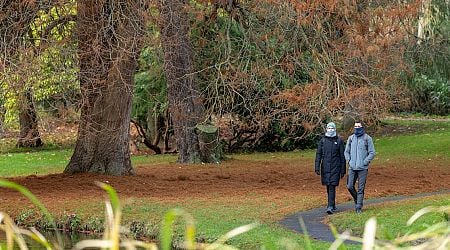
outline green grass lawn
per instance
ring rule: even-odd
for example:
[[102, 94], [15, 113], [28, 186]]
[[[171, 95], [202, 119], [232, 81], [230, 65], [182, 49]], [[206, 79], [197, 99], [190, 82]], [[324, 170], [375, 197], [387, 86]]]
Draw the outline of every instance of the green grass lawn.
[[[34, 175], [43, 175], [61, 173], [69, 161], [73, 151], [74, 150], [55, 150], [51, 151], [47, 150], [39, 151], [12, 153], [0, 154], [0, 177], [8, 177]], [[152, 156], [132, 156], [132, 164], [139, 167], [139, 165], [160, 164], [172, 162], [176, 161], [176, 155], [154, 155]]]
[[448, 130], [440, 130], [428, 133], [409, 135], [403, 135], [392, 137], [375, 138], [375, 145], [377, 153], [377, 159], [400, 159], [404, 158], [411, 159], [427, 159], [431, 158], [442, 157], [449, 161], [450, 157], [450, 129]]
[[[375, 145], [377, 153], [375, 160], [381, 162], [407, 159], [411, 160], [424, 159], [429, 160], [439, 159], [442, 161], [450, 161], [450, 122], [410, 121], [387, 121], [388, 124], [400, 124], [403, 126], [412, 126], [419, 127], [420, 133], [414, 134], [408, 134], [375, 138]], [[62, 150], [49, 150], [0, 154], [0, 176], [7, 177], [29, 175], [33, 174], [42, 175], [62, 172], [69, 161], [73, 150], [67, 149]], [[269, 153], [236, 154], [228, 156], [237, 159], [265, 160], [273, 158], [296, 161], [300, 158], [310, 159], [314, 158], [315, 150], [306, 150], [302, 151]], [[167, 155], [133, 156], [132, 161], [135, 166], [168, 163], [174, 163], [176, 160], [176, 155]]]
[[72, 154], [72, 150], [59, 150], [55, 151], [40, 151], [30, 152], [14, 153], [0, 154], [0, 176], [7, 177], [29, 175], [35, 174], [36, 175], [42, 175], [61, 172], [66, 164], [67, 164]]

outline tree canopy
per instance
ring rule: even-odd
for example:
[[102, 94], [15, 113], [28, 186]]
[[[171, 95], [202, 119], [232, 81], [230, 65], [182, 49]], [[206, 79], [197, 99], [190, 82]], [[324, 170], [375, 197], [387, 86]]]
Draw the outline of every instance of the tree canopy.
[[200, 150], [196, 126], [217, 126], [217, 146], [228, 152], [243, 150], [271, 151], [310, 147], [328, 120], [361, 119], [375, 127], [384, 113], [391, 111], [418, 111], [436, 114], [448, 114], [450, 110], [449, 55], [449, 0], [371, 1], [322, 0], [315, 1], [243, 0], [150, 1], [138, 0], [129, 1], [107, 0], [83, 1], [68, 0], [28, 1], [3, 1], [0, 7], [0, 77], [0, 133], [6, 125], [19, 124], [22, 132], [19, 141], [26, 146], [37, 146], [39, 112], [46, 112], [64, 119], [62, 110], [72, 109], [77, 115], [79, 129], [75, 152], [65, 172], [96, 172], [110, 174], [132, 174], [129, 145], [131, 120], [143, 142], [156, 153], [177, 151], [181, 163], [200, 162]]

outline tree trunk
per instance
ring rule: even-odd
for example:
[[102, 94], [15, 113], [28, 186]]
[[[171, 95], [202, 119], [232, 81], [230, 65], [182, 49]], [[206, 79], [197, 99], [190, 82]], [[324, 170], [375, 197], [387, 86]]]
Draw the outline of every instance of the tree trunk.
[[[19, 64], [20, 58], [25, 56], [22, 53], [22, 49], [29, 49], [30, 45], [25, 35], [30, 31], [30, 25], [42, 9], [43, 13], [52, 5], [47, 1], [41, 1], [39, 4], [23, 1], [1, 1], [0, 8], [0, 35], [1, 39], [0, 46], [0, 78], [8, 87], [8, 91], [14, 90], [18, 92], [21, 90], [11, 88], [10, 84], [15, 87], [16, 78], [12, 84], [10, 79], [5, 81], [10, 72], [14, 72], [24, 78], [21, 74], [23, 65]], [[28, 89], [25, 94], [18, 97], [20, 113], [19, 119], [20, 123], [20, 133], [17, 145], [19, 147], [40, 147], [42, 143], [38, 130], [36, 113], [32, 98], [32, 94]], [[5, 110], [0, 107], [0, 131], [3, 131], [4, 114]]]
[[82, 104], [79, 129], [75, 150], [68, 165], [64, 172], [70, 174], [82, 172], [92, 172], [113, 175], [129, 175], [134, 174], [130, 159], [129, 138], [129, 127], [134, 74], [136, 67], [136, 61], [141, 44], [143, 24], [140, 13], [145, 10], [144, 1], [138, 0], [119, 1], [115, 0], [98, 0], [94, 1], [78, 1], [77, 10], [78, 54], [80, 62], [80, 71], [79, 75], [82, 98]]
[[39, 147], [43, 145], [38, 129], [37, 116], [34, 104], [31, 90], [26, 89], [24, 94], [19, 99], [19, 108], [20, 112], [19, 117], [20, 128], [20, 132], [18, 141], [16, 145], [18, 147]]
[[183, 10], [184, 0], [160, 0], [161, 24], [160, 22], [162, 44], [164, 53], [164, 68], [168, 84], [168, 93], [169, 107], [171, 114], [177, 147], [179, 154], [178, 161], [181, 163], [191, 163], [200, 162], [198, 141], [195, 126], [202, 120], [204, 111], [197, 85], [194, 83], [193, 70], [192, 48], [189, 39], [189, 21], [186, 14]]
[[152, 144], [157, 146], [159, 144], [161, 136], [162, 131], [161, 130], [161, 126], [160, 126], [162, 118], [160, 114], [156, 111], [159, 107], [158, 103], [157, 106], [153, 109], [149, 109], [147, 113], [146, 123], [147, 125], [147, 129], [146, 134], [148, 134], [147, 140], [151, 142]]

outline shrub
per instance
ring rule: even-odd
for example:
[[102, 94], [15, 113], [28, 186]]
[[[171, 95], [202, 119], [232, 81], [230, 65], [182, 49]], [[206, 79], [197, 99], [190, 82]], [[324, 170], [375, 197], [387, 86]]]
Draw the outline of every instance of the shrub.
[[450, 81], [439, 77], [433, 78], [429, 77], [426, 75], [420, 74], [415, 77], [411, 82], [409, 86], [411, 91], [412, 99], [411, 97], [413, 108], [417, 111], [429, 114], [445, 115], [450, 113]]

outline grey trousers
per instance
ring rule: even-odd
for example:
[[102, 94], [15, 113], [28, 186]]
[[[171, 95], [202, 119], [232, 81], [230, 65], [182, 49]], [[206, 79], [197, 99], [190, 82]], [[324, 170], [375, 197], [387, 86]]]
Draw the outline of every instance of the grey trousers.
[[[368, 170], [353, 170], [349, 169], [347, 184], [347, 188], [349, 191], [355, 202], [355, 208], [360, 210], [363, 206], [364, 192], [367, 176], [368, 174]], [[357, 179], [358, 181], [358, 190], [355, 190], [355, 186]]]
[[336, 190], [336, 186], [332, 185], [327, 185], [328, 204], [328, 207], [335, 208], [335, 204]]

